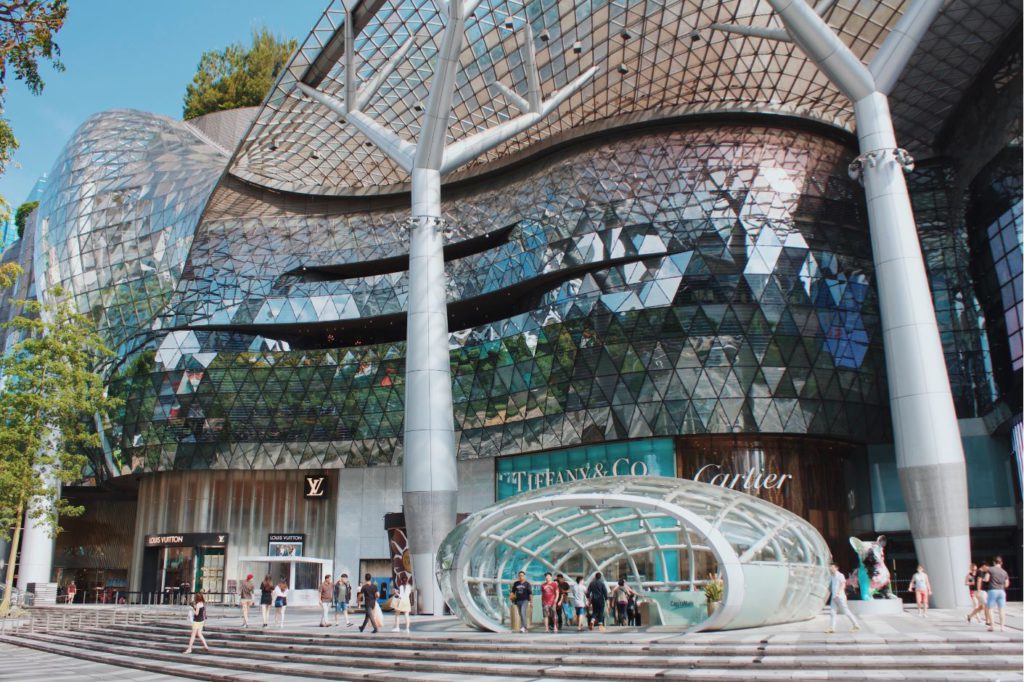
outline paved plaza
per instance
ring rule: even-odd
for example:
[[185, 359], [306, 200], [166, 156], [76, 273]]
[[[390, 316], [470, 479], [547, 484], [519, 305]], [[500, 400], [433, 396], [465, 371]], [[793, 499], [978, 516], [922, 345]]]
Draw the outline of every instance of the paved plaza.
[[[188, 630], [184, 615], [171, 609], [149, 609], [142, 623], [44, 631], [44, 620], [37, 618], [35, 634], [28, 626], [0, 637], [0, 680], [145, 680], [186, 679], [266, 681], [305, 678], [340, 680], [445, 680], [449, 682], [586, 679], [591, 682], [664, 679], [725, 680], [737, 679], [1022, 680], [1022, 607], [1018, 602], [1009, 606], [1007, 631], [989, 633], [983, 625], [967, 624], [961, 611], [933, 610], [925, 620], [907, 609], [902, 615], [863, 617], [861, 632], [851, 633], [842, 621], [838, 634], [826, 635], [827, 611], [806, 622], [744, 630], [684, 635], [666, 628], [610, 628], [605, 632], [532, 633], [499, 635], [469, 630], [453, 617], [414, 618], [412, 634], [392, 633], [390, 616], [380, 634], [360, 633], [356, 626], [319, 628], [319, 609], [290, 608], [284, 628], [241, 628], [237, 608], [213, 608], [207, 630], [212, 652], [183, 656]], [[85, 612], [87, 621], [96, 616], [85, 608], [68, 610]]]

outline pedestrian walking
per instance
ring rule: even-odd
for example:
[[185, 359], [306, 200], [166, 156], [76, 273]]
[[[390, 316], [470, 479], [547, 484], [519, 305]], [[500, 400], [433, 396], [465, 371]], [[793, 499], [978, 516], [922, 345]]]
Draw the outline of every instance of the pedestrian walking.
[[973, 593], [977, 605], [973, 611], [969, 614], [968, 619], [980, 613], [984, 614], [984, 621], [986, 625], [991, 624], [990, 615], [987, 604], [987, 584], [989, 580], [989, 567], [987, 561], [982, 561], [978, 567], [975, 577], [974, 591]]
[[556, 611], [558, 628], [561, 629], [568, 626], [572, 619], [573, 612], [570, 595], [570, 584], [563, 574], [556, 574], [555, 582], [558, 584], [559, 592], [558, 600], [556, 604]]
[[918, 565], [917, 570], [911, 578], [909, 591], [915, 593], [916, 602], [919, 616], [926, 617], [930, 598], [932, 592], [929, 578], [922, 565]]
[[288, 586], [286, 581], [282, 578], [272, 592], [273, 600], [273, 605], [275, 609], [276, 617], [276, 622], [279, 627], [283, 629], [287, 604]]
[[405, 615], [406, 626], [405, 630], [407, 634], [411, 631], [410, 622], [412, 588], [404, 574], [399, 576], [396, 585], [394, 593], [395, 603], [395, 625], [392, 631], [397, 632], [401, 631], [400, 624], [401, 616]]
[[343, 573], [335, 584], [334, 596], [335, 600], [335, 613], [334, 617], [335, 625], [338, 625], [339, 613], [344, 615], [346, 627], [353, 626], [349, 614], [349, 605], [351, 601], [352, 591], [352, 587], [347, 574]]
[[627, 607], [627, 622], [629, 626], [641, 626], [640, 603], [640, 598], [635, 592], [629, 597], [629, 601]]
[[605, 608], [608, 598], [608, 590], [601, 573], [597, 572], [589, 584], [587, 590], [587, 597], [592, 613], [588, 626], [591, 631], [596, 624], [601, 632], [605, 631]]
[[543, 621], [545, 632], [553, 631], [557, 633], [559, 630], [557, 622], [557, 604], [559, 596], [559, 588], [558, 583], [553, 580], [551, 573], [546, 573], [543, 583], [541, 585], [541, 596], [543, 615]]
[[260, 587], [261, 591], [261, 597], [260, 601], [262, 618], [262, 625], [264, 628], [268, 627], [270, 610], [273, 603], [273, 592], [275, 587], [271, 577], [268, 573], [263, 580]]
[[994, 631], [995, 617], [994, 609], [998, 609], [1000, 631], [1005, 632], [1005, 614], [1006, 592], [1010, 584], [1010, 579], [1002, 564], [1002, 558], [998, 556], [993, 559], [993, 564], [989, 571], [987, 587], [988, 631]]
[[975, 615], [984, 608], [978, 601], [976, 587], [978, 567], [976, 563], [970, 563], [968, 574], [965, 576], [964, 583], [967, 586], [971, 603], [971, 609], [967, 616], [967, 621], [970, 625]]
[[67, 585], [67, 592], [66, 603], [70, 604], [74, 603], [76, 592], [77, 594], [77, 589], [74, 579]]
[[615, 608], [614, 618], [616, 626], [622, 626], [626, 624], [628, 615], [628, 605], [630, 596], [635, 596], [635, 592], [631, 588], [626, 585], [625, 580], [620, 578], [611, 595]]
[[587, 601], [586, 590], [582, 583], [584, 577], [578, 576], [575, 583], [570, 588], [570, 596], [575, 615], [575, 620], [578, 631], [582, 631], [586, 615], [586, 603]]
[[520, 632], [524, 633], [528, 632], [528, 610], [529, 604], [532, 600], [532, 587], [526, 579], [525, 572], [521, 571], [518, 574], [518, 578], [511, 588], [514, 601], [519, 614], [520, 622]]
[[846, 576], [839, 569], [837, 564], [833, 563], [829, 566], [830, 574], [830, 626], [824, 631], [827, 635], [835, 632], [837, 613], [845, 615], [849, 618], [853, 632], [860, 630], [860, 625], [848, 608], [846, 593]]
[[205, 651], [209, 652], [209, 648], [206, 640], [203, 634], [203, 629], [206, 618], [206, 609], [205, 600], [202, 594], [197, 592], [194, 596], [194, 602], [190, 605], [191, 613], [191, 632], [188, 645], [183, 654], [191, 654], [193, 645], [197, 635]]
[[331, 607], [334, 601], [334, 586], [330, 574], [327, 574], [319, 587], [319, 598], [321, 609], [321, 621], [318, 627], [330, 627], [329, 617]]
[[242, 627], [247, 628], [249, 624], [249, 612], [252, 605], [255, 588], [252, 574], [248, 574], [244, 580], [240, 584], [238, 588], [243, 622]]
[[372, 580], [371, 574], [366, 573], [364, 577], [364, 583], [360, 588], [358, 597], [362, 604], [364, 609], [364, 620], [359, 629], [362, 633], [368, 624], [371, 625], [373, 633], [378, 633], [378, 626], [376, 622], [374, 611], [379, 593]]

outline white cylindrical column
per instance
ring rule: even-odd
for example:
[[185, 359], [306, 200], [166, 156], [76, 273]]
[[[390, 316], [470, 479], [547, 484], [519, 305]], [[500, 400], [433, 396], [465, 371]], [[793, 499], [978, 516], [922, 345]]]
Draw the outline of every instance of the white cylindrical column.
[[[20, 551], [17, 586], [20, 591], [24, 592], [30, 583], [42, 584], [51, 583], [54, 552], [54, 540], [50, 534], [48, 526], [45, 521], [35, 519], [31, 515], [27, 515], [24, 524], [20, 542], [21, 546]], [[39, 501], [35, 504], [51, 504], [47, 501]]]
[[439, 544], [454, 527], [456, 514], [457, 476], [453, 416], [440, 194], [440, 171], [416, 168], [412, 173], [412, 209], [409, 280], [403, 475], [403, 500], [407, 534], [421, 613], [442, 614], [443, 602], [435, 574], [435, 560]]
[[931, 294], [901, 162], [897, 158], [896, 143], [886, 97], [876, 92], [856, 101], [855, 110], [876, 277], [889, 388], [898, 475], [908, 514], [918, 559], [930, 576], [935, 607], [946, 608], [971, 604], [962, 580], [970, 562], [969, 521], [966, 473], [964, 456]]

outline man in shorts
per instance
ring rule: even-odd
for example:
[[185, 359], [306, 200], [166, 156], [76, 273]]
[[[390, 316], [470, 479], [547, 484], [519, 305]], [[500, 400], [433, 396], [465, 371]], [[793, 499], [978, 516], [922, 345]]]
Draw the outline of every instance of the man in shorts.
[[994, 610], [998, 608], [1000, 631], [1005, 632], [1005, 613], [1006, 591], [1010, 584], [1009, 576], [1002, 566], [1002, 558], [998, 556], [993, 559], [993, 564], [989, 571], [987, 587], [987, 604], [989, 615], [988, 630], [993, 632], [995, 621], [995, 615]]
[[575, 613], [575, 617], [578, 631], [582, 631], [583, 625], [586, 618], [586, 587], [582, 584], [583, 576], [578, 576], [575, 584], [571, 585], [570, 592], [571, 603]]
[[344, 615], [346, 627], [352, 626], [348, 609], [352, 594], [352, 587], [347, 573], [343, 573], [339, 578], [334, 587], [335, 607], [334, 621], [337, 626], [339, 623], [339, 613]]
[[544, 581], [541, 586], [541, 591], [543, 614], [543, 618], [545, 631], [551, 631], [558, 632], [557, 614], [560, 591], [558, 583], [552, 580], [552, 573], [546, 573]]

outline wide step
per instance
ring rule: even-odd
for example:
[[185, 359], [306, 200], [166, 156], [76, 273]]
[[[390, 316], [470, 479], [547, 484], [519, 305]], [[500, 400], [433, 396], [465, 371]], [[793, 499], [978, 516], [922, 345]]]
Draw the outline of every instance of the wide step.
[[612, 634], [542, 636], [414, 634], [358, 634], [350, 630], [299, 632], [270, 629], [242, 629], [209, 623], [205, 632], [212, 653], [181, 654], [189, 636], [186, 623], [157, 621], [78, 629], [70, 640], [65, 632], [21, 632], [0, 636], [1, 641], [68, 656], [158, 673], [221, 682], [297, 679], [364, 680], [423, 680], [511, 682], [530, 680], [586, 680], [590, 682], [639, 682], [649, 680], [756, 679], [760, 681], [786, 679], [1021, 680], [1021, 639], [989, 636], [972, 632], [941, 637], [906, 639], [865, 636], [844, 639], [805, 634], [799, 638], [771, 637], [759, 639], [739, 634], [735, 637], [627, 639]]

